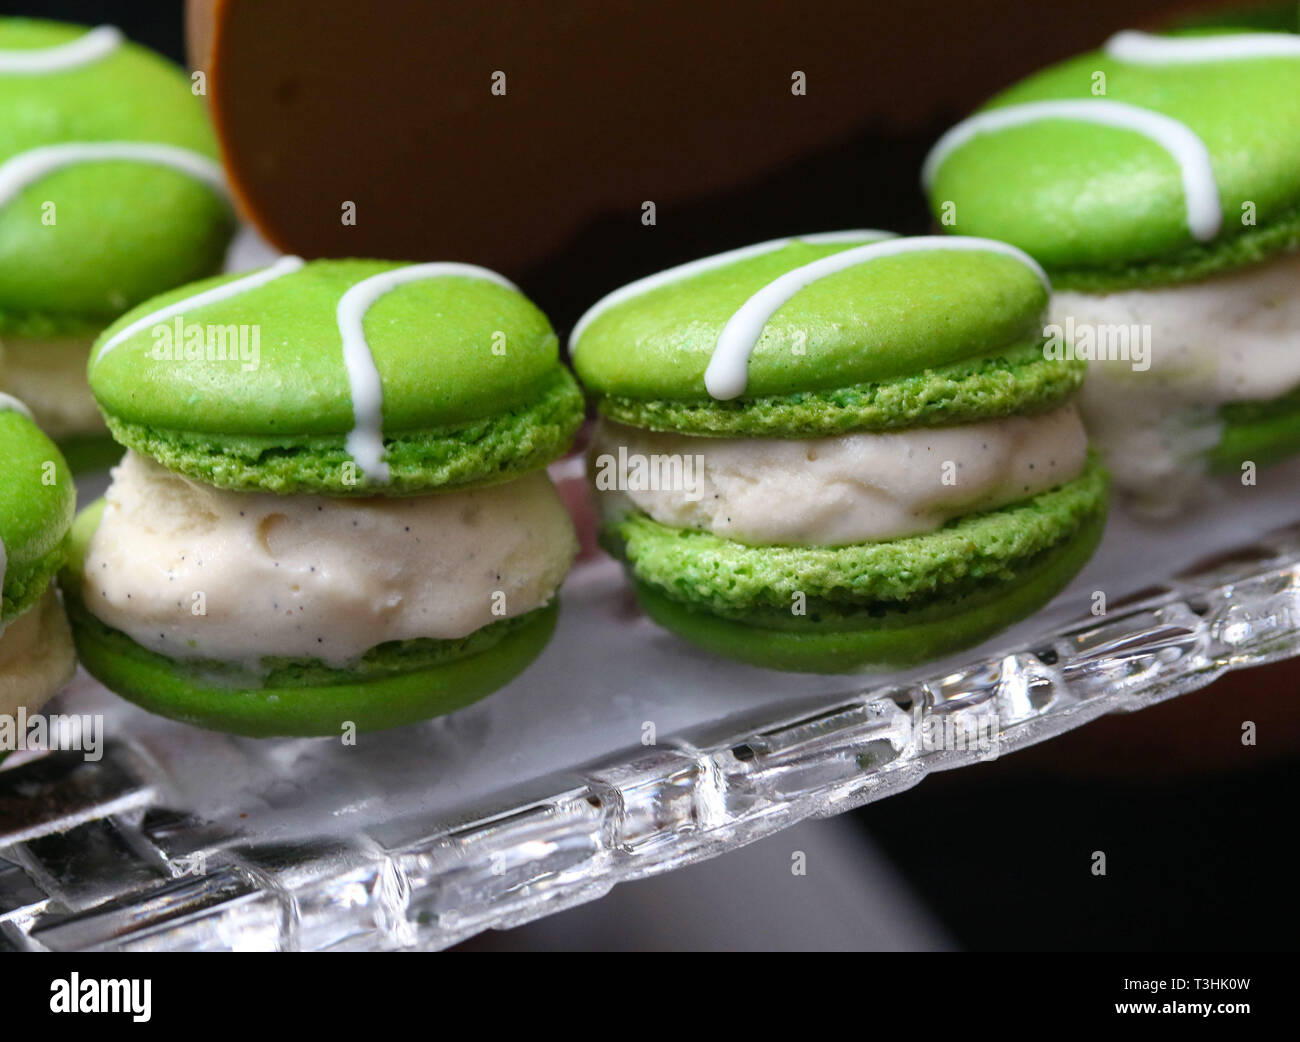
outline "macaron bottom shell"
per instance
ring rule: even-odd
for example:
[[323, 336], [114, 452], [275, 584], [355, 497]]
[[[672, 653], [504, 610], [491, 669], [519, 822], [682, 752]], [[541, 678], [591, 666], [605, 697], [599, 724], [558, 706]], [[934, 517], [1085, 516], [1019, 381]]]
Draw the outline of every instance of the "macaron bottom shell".
[[1071, 537], [1020, 567], [1012, 577], [993, 581], [964, 596], [927, 603], [917, 608], [889, 610], [852, 628], [845, 623], [823, 627], [810, 623], [805, 630], [767, 628], [705, 612], [671, 599], [661, 591], [637, 580], [633, 582], [638, 602], [651, 619], [695, 645], [726, 657], [775, 670], [806, 673], [840, 674], [910, 667], [973, 646], [1038, 610], [1062, 590], [1092, 556], [1105, 527], [1106, 512], [1104, 504]]
[[[789, 629], [871, 617], [902, 603], [917, 604], [940, 596], [958, 596], [992, 580], [1004, 578], [1069, 539], [1090, 519], [1107, 510], [1109, 474], [1091, 457], [1079, 477], [1020, 502], [959, 517], [935, 530], [911, 536], [836, 546], [748, 545], [696, 529], [669, 527], [639, 512], [612, 521], [601, 531], [601, 543], [615, 556], [628, 563], [633, 577], [698, 610], [753, 624], [761, 617], [766, 628]], [[801, 600], [806, 614], [795, 615], [791, 608]]]
[[1246, 461], [1262, 467], [1300, 453], [1300, 388], [1282, 397], [1265, 402], [1237, 402], [1224, 405], [1218, 411], [1224, 430], [1219, 443], [1209, 454], [1209, 466], [1212, 472], [1220, 473], [1237, 472]]
[[[259, 687], [218, 664], [172, 660], [151, 651], [95, 619], [65, 585], [65, 595], [77, 653], [84, 667], [110, 690], [153, 713], [199, 727], [253, 737], [339, 737], [350, 724], [359, 732], [380, 730], [414, 723], [459, 709], [501, 688], [526, 668], [543, 650], [553, 632], [558, 612], [557, 601], [525, 615], [490, 626], [461, 641], [396, 642], [372, 650], [354, 672], [298, 661], [273, 669]], [[427, 658], [425, 665], [414, 665], [411, 659]]]

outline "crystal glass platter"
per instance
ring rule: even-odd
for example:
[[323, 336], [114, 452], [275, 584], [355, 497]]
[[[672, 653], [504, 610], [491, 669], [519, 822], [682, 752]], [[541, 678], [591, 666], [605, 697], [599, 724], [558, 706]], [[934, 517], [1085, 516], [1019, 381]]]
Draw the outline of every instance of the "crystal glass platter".
[[47, 712], [103, 714], [105, 743], [97, 762], [72, 751], [13, 753], [0, 769], [0, 950], [111, 950], [440, 948], [487, 929], [510, 926], [599, 897], [615, 885], [720, 854], [812, 816], [827, 816], [904, 791], [933, 771], [957, 768], [1051, 738], [1105, 713], [1138, 709], [1206, 685], [1223, 672], [1300, 654], [1300, 462], [1261, 471], [1254, 488], [1221, 481], [1195, 512], [1172, 527], [1142, 523], [1115, 510], [1100, 552], [1068, 589], [1041, 613], [971, 652], [909, 672], [865, 677], [811, 677], [744, 667], [693, 649], [640, 617], [614, 563], [600, 556], [579, 563], [563, 590], [560, 625], [543, 657], [508, 688], [445, 719], [359, 738], [355, 747], [331, 740], [250, 740], [208, 733], [145, 714], [81, 674]]

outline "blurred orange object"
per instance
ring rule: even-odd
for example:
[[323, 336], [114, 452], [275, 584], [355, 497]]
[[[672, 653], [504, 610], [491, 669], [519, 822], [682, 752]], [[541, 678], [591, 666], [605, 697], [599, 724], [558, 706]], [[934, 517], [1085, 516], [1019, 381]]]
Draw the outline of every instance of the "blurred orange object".
[[[392, 0], [373, 5], [297, 0], [187, 0], [190, 62], [208, 74], [209, 100], [241, 209], [277, 248], [307, 256], [366, 256], [418, 260], [451, 258], [484, 264], [514, 277], [552, 257], [602, 215], [615, 214], [634, 253], [644, 244], [643, 206], [652, 201], [661, 212], [684, 200], [714, 197], [870, 130], [914, 134], [965, 113], [997, 89], [1038, 67], [1100, 43], [1110, 32], [1168, 11], [1168, 0], [1096, 0], [1086, 5], [1011, 5], [995, 0], [915, 0], [907, 4], [874, 4], [851, 0], [753, 0], [743, 5], [662, 0], [651, 6], [583, 0], [547, 4], [518, 0], [479, 4]], [[870, 194], [873, 171], [826, 170], [803, 186], [808, 197], [822, 191], [825, 175], [848, 180]], [[835, 227], [858, 226], [865, 206], [861, 200], [838, 217]], [[798, 200], [774, 192], [762, 205], [800, 212]]]

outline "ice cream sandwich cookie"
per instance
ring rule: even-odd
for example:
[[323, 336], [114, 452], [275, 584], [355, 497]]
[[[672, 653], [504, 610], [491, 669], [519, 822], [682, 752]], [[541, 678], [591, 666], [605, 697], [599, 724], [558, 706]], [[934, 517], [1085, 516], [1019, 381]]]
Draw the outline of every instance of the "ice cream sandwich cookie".
[[77, 518], [65, 586], [81, 660], [110, 688], [156, 712], [207, 727], [253, 735], [338, 735], [341, 728], [380, 729], [447, 712], [502, 686], [539, 653], [555, 624], [555, 593], [577, 549], [571, 523], [542, 467], [564, 452], [582, 417], [582, 394], [558, 358], [558, 342], [546, 318], [504, 277], [470, 265], [284, 259], [261, 271], [199, 283], [152, 300], [107, 329], [91, 352], [90, 384], [115, 436], [129, 449], [104, 499]]
[[894, 238], [878, 232], [846, 232], [770, 242], [684, 265], [613, 292], [579, 320], [571, 343], [576, 370], [603, 414], [588, 463], [604, 514], [603, 543], [625, 562], [641, 603], [651, 618], [701, 646], [746, 661], [789, 671], [843, 672], [914, 663], [972, 644], [1033, 611], [1057, 593], [1092, 553], [1105, 518], [1107, 484], [1070, 400], [1083, 379], [1084, 364], [1045, 357], [1042, 326], [1049, 291], [1046, 276], [1031, 258], [1004, 243], [968, 238]]
[[101, 460], [107, 438], [84, 379], [89, 346], [103, 328], [129, 308], [162, 291], [219, 270], [235, 222], [202, 101], [183, 72], [149, 50], [126, 41], [118, 30], [16, 18], [0, 19], [0, 387], [25, 400], [44, 429], [67, 447], [72, 462]]
[[[0, 392], [0, 587], [4, 596], [0, 610], [0, 732], [22, 712], [33, 713], [74, 673], [75, 659], [71, 634], [51, 581], [65, 559], [75, 504], [75, 491], [68, 467], [55, 445], [37, 428], [24, 404]], [[0, 742], [0, 759], [13, 748]]]
[[1267, 463], [1300, 450], [1300, 192], [1300, 35], [1277, 32], [1206, 32], [1168, 37], [1128, 31], [1113, 36], [1102, 49], [1049, 68], [1002, 93], [943, 136], [925, 161], [924, 176], [935, 216], [947, 230], [1002, 239], [1029, 252], [1049, 271], [1056, 289], [1050, 324], [1064, 349], [1095, 361], [1081, 401], [1094, 440], [1106, 455], [1117, 481], [1151, 509], [1176, 507], [1197, 486], [1197, 473]]

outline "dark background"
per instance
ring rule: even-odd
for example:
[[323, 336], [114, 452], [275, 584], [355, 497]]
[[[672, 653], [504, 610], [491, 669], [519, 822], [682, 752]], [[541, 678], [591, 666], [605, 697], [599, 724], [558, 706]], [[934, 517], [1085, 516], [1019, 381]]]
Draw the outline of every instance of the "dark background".
[[[852, 819], [883, 848], [960, 944], [972, 949], [1127, 950], [1168, 949], [1294, 949], [1300, 914], [1292, 880], [1300, 730], [1293, 704], [1300, 687], [1295, 667], [1284, 664], [1237, 674], [1207, 689], [1131, 716], [1109, 718], [1004, 760], [933, 777], [914, 790], [858, 811]], [[563, 329], [599, 294], [640, 274], [728, 247], [796, 232], [846, 227], [882, 227], [910, 233], [926, 230], [929, 218], [916, 181], [921, 159], [939, 132], [987, 94], [1048, 62], [1095, 45], [1118, 28], [1157, 21], [1179, 5], [1104, 1], [1085, 5], [1002, 3], [879, 5], [881, 40], [844, 39], [844, 46], [888, 56], [894, 90], [880, 89], [879, 113], [858, 131], [700, 199], [681, 199], [660, 212], [660, 235], [648, 240], [628, 214], [595, 214], [570, 244], [519, 274], [523, 286]], [[184, 62], [183, 12], [180, 4], [63, 2], [3, 4], [4, 12], [120, 26], [134, 39]], [[1106, 850], [1110, 869], [1105, 880], [1090, 876], [1090, 853]], [[1259, 724], [1259, 746], [1242, 748], [1239, 731], [1244, 718]], [[864, 81], [879, 86], [883, 72], [864, 60]], [[371, 18], [385, 6], [368, 5]]]

